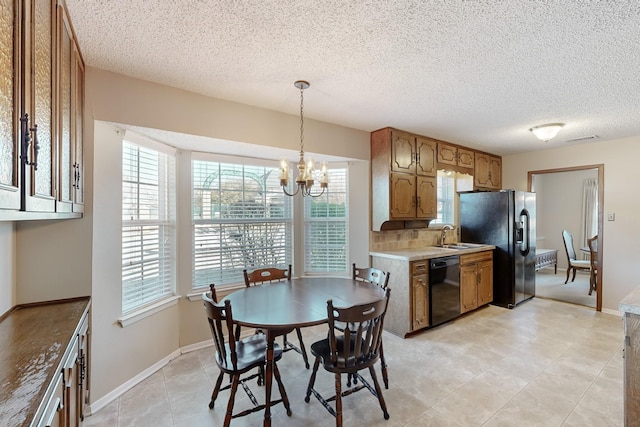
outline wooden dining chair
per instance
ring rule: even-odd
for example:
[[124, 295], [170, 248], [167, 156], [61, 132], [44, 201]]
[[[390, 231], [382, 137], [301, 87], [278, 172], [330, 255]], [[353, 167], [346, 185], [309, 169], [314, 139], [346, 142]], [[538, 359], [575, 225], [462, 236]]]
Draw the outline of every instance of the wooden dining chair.
[[563, 239], [568, 262], [565, 284], [568, 282], [569, 278], [570, 272], [573, 272], [572, 279], [572, 283], [575, 279], [577, 270], [590, 270], [591, 268], [590, 262], [587, 260], [577, 260], [575, 251], [573, 243], [573, 237], [571, 233], [565, 229], [562, 231], [562, 235]]
[[[212, 285], [212, 291], [204, 293], [202, 297], [216, 350], [215, 360], [220, 372], [218, 376], [210, 399], [209, 408], [213, 409], [217, 398], [220, 391], [231, 389], [224, 421], [224, 427], [229, 426], [231, 419], [248, 415], [265, 408], [265, 404], [258, 404], [257, 399], [246, 383], [255, 378], [260, 378], [265, 368], [267, 343], [264, 334], [256, 334], [242, 340], [236, 340], [233, 331], [233, 320], [232, 309], [230, 301], [226, 300], [221, 304], [214, 301], [215, 291]], [[274, 377], [278, 385], [281, 398], [271, 401], [271, 406], [282, 402], [286, 409], [287, 415], [291, 415], [289, 401], [276, 362], [282, 358], [282, 349], [278, 344], [274, 344]], [[241, 385], [254, 406], [239, 413], [233, 413], [233, 409], [238, 385]], [[221, 388], [223, 379], [226, 374], [230, 375], [231, 383]], [[259, 372], [243, 377], [242, 376], [255, 369]]]
[[590, 276], [590, 284], [589, 295], [592, 295], [592, 291], [597, 291], [597, 275], [598, 277], [597, 261], [598, 253], [597, 249], [598, 245], [598, 236], [596, 235], [591, 238], [587, 239], [587, 245], [589, 249], [590, 257], [589, 261], [591, 269]]
[[[268, 268], [257, 269], [250, 272], [243, 270], [246, 288], [254, 285], [261, 285], [288, 280], [286, 281], [290, 281], [292, 276], [292, 267], [290, 264], [287, 269], [281, 269], [272, 267]], [[301, 328], [295, 328], [300, 348], [288, 341], [287, 334], [283, 334], [283, 351], [286, 352], [293, 350], [302, 355], [306, 367], [308, 370], [310, 366], [301, 331]]]
[[[390, 276], [390, 273], [371, 267], [357, 267], [354, 262], [352, 265], [352, 276], [354, 280], [375, 284], [383, 289], [387, 288]], [[386, 390], [389, 388], [388, 375], [386, 362], [384, 356], [383, 346], [381, 342], [380, 352], [381, 370], [384, 385]], [[348, 376], [347, 386], [350, 386], [351, 376]], [[338, 329], [341, 330], [342, 325], [338, 324]], [[357, 382], [357, 379], [353, 379]]]
[[[352, 394], [364, 388], [368, 389], [378, 400], [385, 419], [390, 418], [375, 371], [374, 366], [380, 355], [384, 317], [388, 304], [390, 290], [387, 287], [383, 298], [375, 302], [345, 307], [335, 307], [332, 300], [327, 300], [327, 310], [329, 325], [327, 338], [316, 342], [311, 345], [311, 351], [315, 359], [305, 398], [305, 402], [309, 403], [311, 394], [336, 418], [336, 426], [342, 426], [342, 397]], [[326, 371], [333, 373], [335, 377], [335, 395], [328, 398], [323, 397], [314, 387], [317, 372], [321, 363]], [[354, 376], [359, 384], [342, 391], [341, 373]], [[373, 383], [373, 387], [358, 373], [364, 369], [368, 369]], [[336, 328], [336, 322], [340, 322], [347, 326], [341, 334]], [[335, 409], [330, 406], [329, 402], [335, 400]]]

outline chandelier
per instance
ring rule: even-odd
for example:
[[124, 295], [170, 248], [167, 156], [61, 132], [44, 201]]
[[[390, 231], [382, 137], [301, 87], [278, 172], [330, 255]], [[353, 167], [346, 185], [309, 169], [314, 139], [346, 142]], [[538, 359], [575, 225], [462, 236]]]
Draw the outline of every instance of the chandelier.
[[316, 173], [313, 158], [305, 159], [304, 148], [304, 125], [303, 102], [303, 91], [311, 86], [307, 81], [298, 80], [293, 85], [300, 90], [300, 145], [299, 160], [297, 164], [298, 174], [295, 181], [297, 187], [294, 193], [289, 193], [287, 189], [289, 178], [289, 161], [285, 158], [281, 159], [280, 164], [280, 183], [284, 193], [288, 196], [294, 196], [301, 192], [303, 197], [318, 197], [322, 195], [328, 187], [328, 175], [326, 162], [322, 162], [320, 171], [319, 172], [321, 193], [312, 194], [311, 190], [314, 184], [314, 176]]

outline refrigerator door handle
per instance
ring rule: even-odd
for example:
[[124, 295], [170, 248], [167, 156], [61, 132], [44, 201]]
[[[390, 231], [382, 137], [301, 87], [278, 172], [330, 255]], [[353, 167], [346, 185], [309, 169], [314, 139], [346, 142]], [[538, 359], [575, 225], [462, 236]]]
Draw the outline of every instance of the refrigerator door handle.
[[522, 228], [517, 231], [522, 234], [522, 238], [519, 243], [520, 243], [520, 250], [521, 254], [526, 256], [530, 250], [530, 215], [527, 209], [523, 209], [520, 214], [520, 224], [522, 224]]

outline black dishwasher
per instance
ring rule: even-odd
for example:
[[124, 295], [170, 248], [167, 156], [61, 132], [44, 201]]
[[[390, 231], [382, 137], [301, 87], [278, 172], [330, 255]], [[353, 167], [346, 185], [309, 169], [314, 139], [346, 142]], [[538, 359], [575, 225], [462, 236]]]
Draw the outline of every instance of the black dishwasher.
[[430, 312], [430, 325], [435, 326], [441, 324], [457, 317], [460, 315], [460, 292], [459, 269], [459, 256], [449, 256], [431, 259], [429, 265], [429, 290]]

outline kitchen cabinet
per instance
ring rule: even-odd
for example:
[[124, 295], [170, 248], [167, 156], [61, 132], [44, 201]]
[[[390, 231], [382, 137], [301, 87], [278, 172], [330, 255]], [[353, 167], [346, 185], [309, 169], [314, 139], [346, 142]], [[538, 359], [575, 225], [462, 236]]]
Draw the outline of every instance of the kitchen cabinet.
[[417, 261], [411, 263], [411, 314], [412, 324], [411, 331], [419, 330], [425, 327], [429, 326], [429, 305], [428, 272], [428, 261]]
[[460, 256], [460, 299], [461, 313], [467, 312], [492, 302], [493, 298], [493, 251], [484, 251]]
[[84, 196], [75, 191], [69, 195], [69, 188], [78, 188], [83, 192], [82, 147], [84, 80], [84, 67], [63, 0], [5, 1], [8, 10], [0, 18], [3, 22], [0, 31], [1, 47], [0, 59], [3, 63], [0, 71], [3, 84], [0, 88], [0, 179], [0, 220], [74, 218], [81, 217]]
[[[389, 128], [385, 128], [371, 133], [371, 198], [372, 202], [371, 219], [373, 231], [384, 229], [386, 222], [409, 221], [422, 221], [437, 218], [437, 172], [435, 159], [437, 147], [437, 141]], [[392, 228], [403, 228], [396, 225]]]
[[0, 419], [8, 426], [59, 426], [70, 427], [81, 426], [89, 401], [89, 364], [90, 298], [84, 297], [72, 299], [39, 303], [14, 307], [0, 322], [0, 345], [4, 350], [4, 357], [0, 359], [0, 380], [4, 386], [0, 390]]
[[437, 153], [437, 161], [439, 169], [448, 169], [451, 165], [456, 168], [450, 168], [461, 172], [465, 172], [471, 174], [473, 173], [475, 159], [474, 155], [474, 151], [458, 146], [442, 142], [438, 142]]
[[475, 159], [474, 182], [474, 188], [478, 190], [500, 190], [502, 186], [501, 175], [502, 170], [501, 157], [491, 155], [485, 153], [475, 152]]

